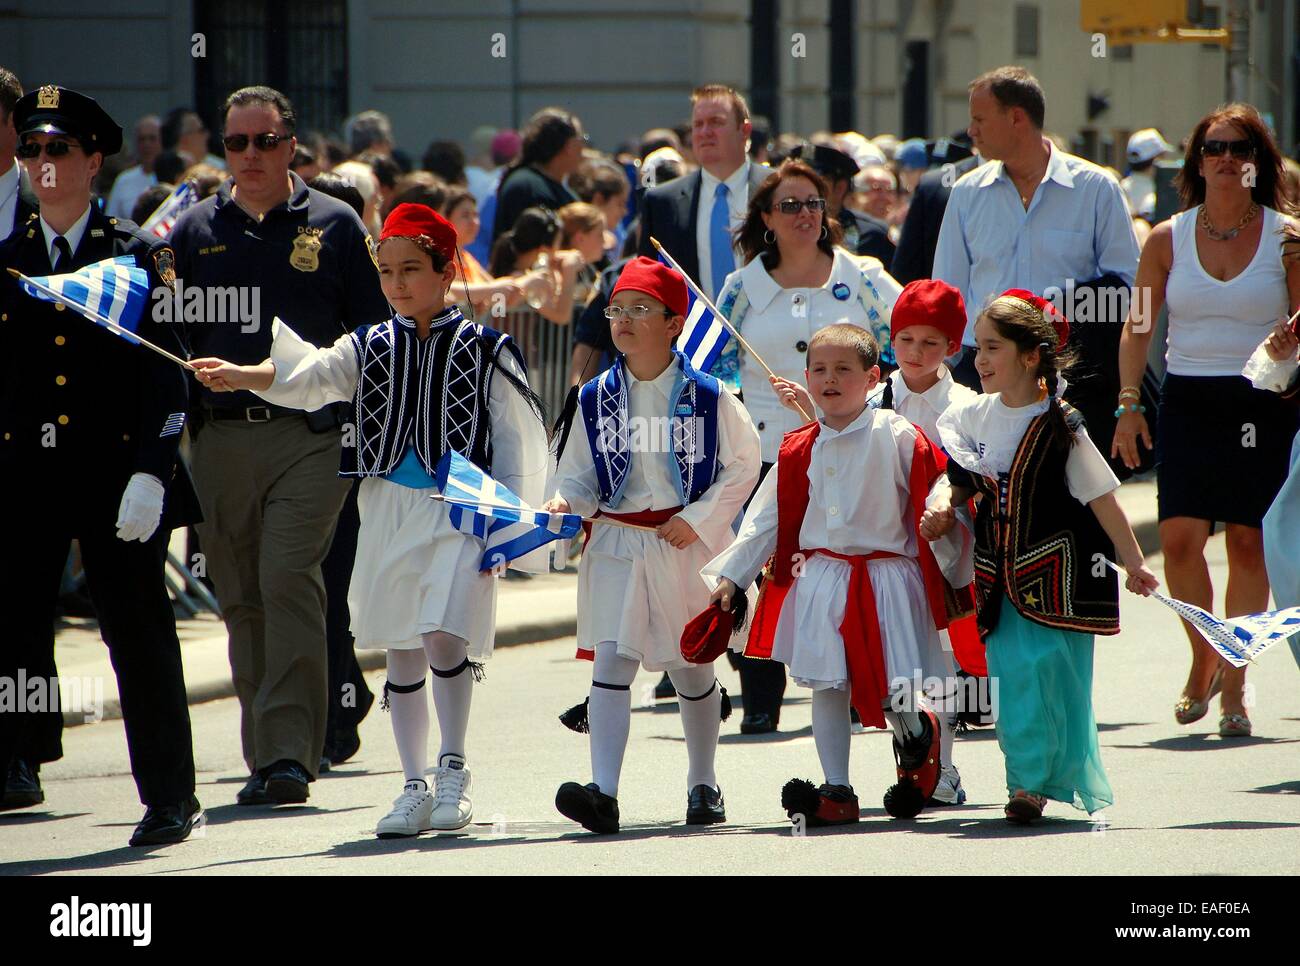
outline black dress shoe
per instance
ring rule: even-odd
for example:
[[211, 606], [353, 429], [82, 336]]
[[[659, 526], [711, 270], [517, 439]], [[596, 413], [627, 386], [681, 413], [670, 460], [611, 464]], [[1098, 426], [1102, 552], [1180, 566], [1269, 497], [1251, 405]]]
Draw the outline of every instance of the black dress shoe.
[[331, 760], [327, 754], [322, 754], [318, 763], [318, 775], [328, 773], [331, 767]]
[[657, 700], [676, 698], [677, 693], [669, 675], [665, 672], [655, 687], [654, 696]]
[[620, 832], [618, 800], [601, 792], [597, 784], [593, 783], [583, 786], [571, 781], [561, 786], [556, 795], [556, 808], [564, 815], [590, 831], [599, 834], [612, 834]]
[[276, 762], [266, 770], [265, 786], [267, 795], [273, 804], [298, 804], [305, 803], [309, 795], [308, 784], [312, 779], [303, 766], [295, 761], [283, 759]]
[[263, 771], [257, 771], [252, 774], [246, 784], [237, 794], [236, 800], [238, 805], [259, 805], [270, 804], [271, 800], [267, 794], [266, 787], [266, 778]]
[[326, 748], [326, 756], [331, 764], [336, 765], [344, 763], [353, 757], [360, 748], [361, 742], [356, 727], [339, 726], [336, 730], [336, 735], [333, 744]]
[[713, 788], [703, 783], [692, 788], [689, 792], [686, 825], [705, 825], [722, 823], [726, 821], [725, 806], [720, 788]]
[[4, 785], [3, 799], [0, 803], [0, 811], [22, 808], [44, 803], [45, 797], [39, 778], [39, 764], [33, 766], [24, 760], [15, 758], [10, 761]]
[[742, 719], [740, 730], [742, 734], [759, 734], [775, 732], [777, 728], [777, 721], [768, 713], [745, 714]]
[[161, 845], [177, 843], [185, 840], [204, 815], [197, 797], [191, 796], [187, 802], [171, 805], [148, 807], [144, 816], [135, 829], [128, 845], [134, 847]]

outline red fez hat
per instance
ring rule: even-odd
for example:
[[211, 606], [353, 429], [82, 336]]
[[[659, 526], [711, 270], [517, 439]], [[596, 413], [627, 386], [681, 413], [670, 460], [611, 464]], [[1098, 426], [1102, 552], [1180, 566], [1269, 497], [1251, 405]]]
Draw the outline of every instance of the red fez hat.
[[401, 203], [391, 211], [383, 225], [379, 240], [383, 241], [391, 237], [402, 237], [412, 239], [427, 237], [432, 242], [434, 249], [448, 260], [454, 259], [457, 243], [457, 233], [453, 225], [437, 212], [425, 205], [414, 203]]
[[1070, 329], [1068, 321], [1063, 314], [1059, 312], [1051, 302], [1040, 297], [1027, 290], [1021, 289], [1008, 289], [999, 298], [1011, 298], [1026, 302], [1039, 311], [1052, 326], [1057, 336], [1057, 349], [1064, 347], [1069, 339]]
[[965, 305], [960, 290], [939, 279], [918, 279], [907, 284], [898, 297], [891, 311], [891, 340], [908, 327], [919, 325], [929, 325], [941, 331], [952, 342], [961, 343], [967, 322]]
[[690, 621], [684, 628], [680, 642], [680, 649], [684, 659], [693, 664], [708, 664], [717, 659], [726, 649], [734, 628], [734, 618], [732, 612], [722, 610], [720, 604], [714, 603]]
[[688, 296], [686, 282], [680, 274], [667, 266], [644, 256], [639, 256], [626, 263], [610, 296], [624, 290], [631, 290], [644, 293], [662, 302], [671, 315], [685, 315], [688, 308]]

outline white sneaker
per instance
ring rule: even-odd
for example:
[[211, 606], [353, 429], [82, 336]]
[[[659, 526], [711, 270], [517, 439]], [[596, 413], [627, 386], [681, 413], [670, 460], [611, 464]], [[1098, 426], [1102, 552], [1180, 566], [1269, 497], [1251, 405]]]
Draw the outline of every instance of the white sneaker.
[[434, 802], [429, 827], [436, 830], [455, 830], [463, 828], [472, 820], [473, 806], [468, 794], [472, 778], [462, 756], [447, 754], [439, 758], [439, 765], [435, 770], [435, 782], [432, 797]]
[[931, 797], [932, 801], [946, 805], [962, 805], [966, 800], [966, 793], [962, 785], [959, 773], [955, 766], [948, 765], [942, 768], [937, 786]]
[[379, 821], [375, 832], [379, 838], [411, 837], [433, 828], [430, 819], [434, 806], [434, 796], [428, 791], [426, 783], [422, 780], [414, 780], [406, 783], [401, 794], [394, 802], [394, 809]]

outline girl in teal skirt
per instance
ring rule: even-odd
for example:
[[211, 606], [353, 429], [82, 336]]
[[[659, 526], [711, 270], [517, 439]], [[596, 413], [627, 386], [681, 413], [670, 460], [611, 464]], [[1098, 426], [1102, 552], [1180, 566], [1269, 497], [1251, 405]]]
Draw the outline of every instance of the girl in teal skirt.
[[1065, 383], [1058, 373], [1068, 365], [1068, 322], [1042, 299], [1024, 290], [1010, 290], [992, 301], [976, 321], [977, 367], [985, 394], [947, 410], [938, 421], [953, 489], [952, 505], [935, 504], [922, 520], [922, 535], [935, 540], [955, 524], [954, 510], [977, 492], [982, 494], [975, 520], [974, 561], [978, 624], [987, 649], [989, 678], [996, 681], [996, 734], [1007, 764], [1007, 820], [1025, 824], [1040, 817], [1047, 799], [1065, 802], [1092, 813], [1113, 803], [1114, 797], [1102, 763], [1092, 705], [1093, 636], [1119, 632], [1117, 579], [1105, 562], [1118, 556], [1127, 573], [1126, 588], [1144, 596], [1157, 586], [1113, 491], [1120, 484], [1088, 436], [1078, 412], [1059, 399]]

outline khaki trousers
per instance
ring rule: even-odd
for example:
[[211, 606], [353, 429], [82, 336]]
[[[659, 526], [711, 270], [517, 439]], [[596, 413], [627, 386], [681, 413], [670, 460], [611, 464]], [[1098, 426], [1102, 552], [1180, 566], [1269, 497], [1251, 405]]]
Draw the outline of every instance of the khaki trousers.
[[325, 621], [326, 596], [321, 569], [349, 483], [338, 475], [341, 436], [338, 430], [313, 434], [302, 417], [288, 416], [261, 423], [207, 420], [194, 443], [192, 469], [205, 520], [198, 528], [202, 552], [227, 626], [233, 683], [241, 705], [242, 752], [251, 772], [285, 758], [298, 762], [315, 778], [326, 734], [328, 673]]

